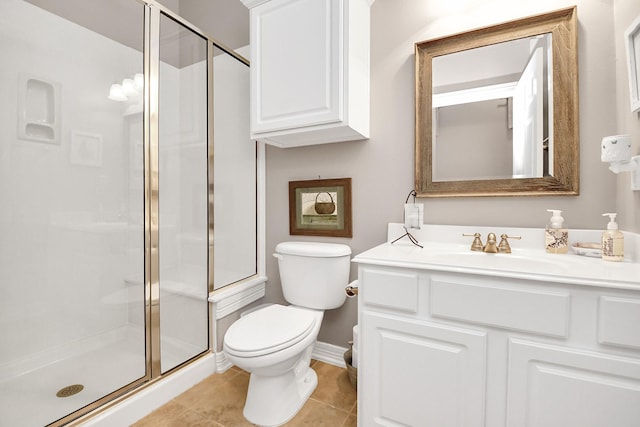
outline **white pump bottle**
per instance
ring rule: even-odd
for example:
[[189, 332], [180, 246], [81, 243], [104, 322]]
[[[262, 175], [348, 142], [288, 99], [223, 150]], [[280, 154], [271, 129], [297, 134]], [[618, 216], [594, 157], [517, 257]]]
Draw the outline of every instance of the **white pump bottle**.
[[623, 260], [624, 256], [624, 236], [622, 232], [618, 230], [618, 225], [615, 220], [616, 220], [617, 213], [605, 213], [601, 216], [609, 216], [610, 220], [607, 226], [607, 230], [602, 232], [602, 259], [608, 261], [614, 261], [619, 262]]
[[545, 229], [545, 241], [546, 251], [549, 253], [563, 254], [568, 252], [568, 229], [563, 228], [564, 219], [561, 214], [562, 214], [562, 210], [556, 210], [548, 209], [547, 212], [552, 212], [552, 216], [549, 223]]

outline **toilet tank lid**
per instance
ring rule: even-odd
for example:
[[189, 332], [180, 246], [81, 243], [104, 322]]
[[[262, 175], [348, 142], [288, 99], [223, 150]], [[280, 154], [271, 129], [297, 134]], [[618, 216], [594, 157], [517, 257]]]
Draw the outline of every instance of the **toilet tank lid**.
[[275, 250], [277, 254], [282, 254], [313, 257], [334, 257], [347, 256], [351, 254], [351, 249], [348, 245], [333, 243], [307, 242], [282, 242], [277, 245]]

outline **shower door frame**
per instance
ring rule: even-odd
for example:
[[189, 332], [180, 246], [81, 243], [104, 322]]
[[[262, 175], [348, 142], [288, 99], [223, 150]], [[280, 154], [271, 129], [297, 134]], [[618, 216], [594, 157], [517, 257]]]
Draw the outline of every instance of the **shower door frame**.
[[144, 264], [145, 375], [50, 424], [50, 427], [78, 424], [109, 408], [181, 368], [196, 361], [210, 353], [212, 349], [211, 311], [208, 309], [207, 333], [208, 337], [206, 349], [194, 356], [163, 373], [161, 369], [160, 300], [159, 227], [159, 73], [160, 63], [160, 17], [164, 15], [206, 40], [207, 46], [206, 66], [207, 76], [207, 183], [207, 270], [208, 294], [214, 291], [214, 128], [213, 65], [214, 49], [219, 49], [249, 67], [250, 61], [217, 41], [203, 31], [154, 0], [133, 0], [144, 6], [143, 40], [143, 64], [144, 80], [143, 107], [144, 245]]

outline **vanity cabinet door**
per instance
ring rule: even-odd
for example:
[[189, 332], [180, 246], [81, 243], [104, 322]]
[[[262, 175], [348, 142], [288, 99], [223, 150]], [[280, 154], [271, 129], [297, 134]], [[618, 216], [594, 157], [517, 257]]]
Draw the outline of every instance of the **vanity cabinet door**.
[[289, 147], [368, 138], [369, 122], [369, 0], [271, 0], [260, 2], [253, 0], [242, 0], [250, 9], [251, 53], [251, 137], [281, 147]]
[[361, 352], [367, 356], [360, 359], [359, 372], [359, 412], [358, 421], [360, 426], [463, 426], [468, 427], [483, 426], [485, 409], [486, 333], [462, 328], [432, 323], [416, 319], [406, 319], [390, 315], [366, 311], [362, 313], [361, 324], [362, 331]]
[[511, 339], [509, 343], [509, 372], [507, 402], [507, 426], [552, 427], [578, 426], [583, 427], [637, 427], [640, 423], [640, 359], [624, 357], [591, 351], [558, 346], [516, 339]]

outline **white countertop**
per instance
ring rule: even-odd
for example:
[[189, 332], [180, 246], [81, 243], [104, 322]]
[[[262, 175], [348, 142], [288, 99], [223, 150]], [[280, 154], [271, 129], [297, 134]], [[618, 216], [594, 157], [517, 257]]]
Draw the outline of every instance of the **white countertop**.
[[[393, 244], [387, 242], [354, 256], [353, 262], [361, 264], [371, 264], [396, 267], [503, 277], [550, 282], [640, 290], [640, 264], [635, 258], [638, 240], [638, 235], [625, 232], [625, 247], [630, 249], [623, 262], [611, 262], [596, 258], [577, 255], [571, 252], [564, 254], [548, 254], [544, 248], [543, 229], [524, 229], [487, 227], [439, 226], [427, 225], [420, 230], [410, 230], [424, 248], [413, 245], [406, 237]], [[523, 240], [511, 240], [512, 254], [493, 254], [470, 251], [472, 237], [462, 237], [462, 233], [480, 232], [485, 243], [488, 231], [494, 232], [499, 237], [503, 232], [512, 235], [522, 235]], [[601, 230], [569, 230], [570, 244], [579, 241], [598, 241]], [[388, 238], [389, 242], [405, 233], [401, 224], [389, 224]]]

